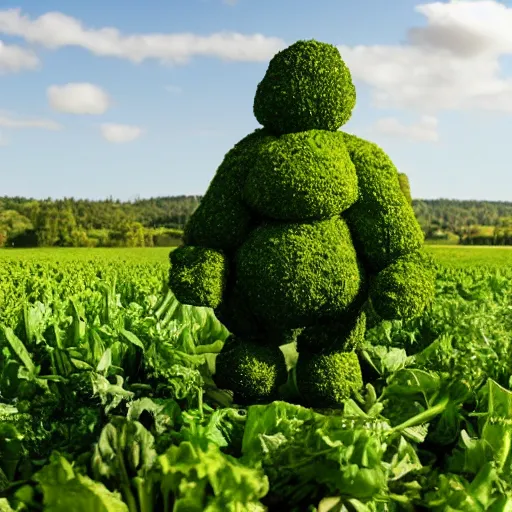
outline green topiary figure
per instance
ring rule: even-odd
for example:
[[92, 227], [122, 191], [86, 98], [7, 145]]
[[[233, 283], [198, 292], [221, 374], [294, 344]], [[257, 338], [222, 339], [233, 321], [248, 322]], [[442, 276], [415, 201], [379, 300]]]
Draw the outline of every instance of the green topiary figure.
[[405, 173], [399, 173], [398, 175], [400, 187], [408, 202], [408, 203], [412, 205], [412, 199], [410, 185], [408, 177]]
[[182, 303], [212, 307], [232, 334], [216, 360], [216, 385], [233, 390], [238, 402], [252, 403], [277, 399], [279, 386], [286, 382], [287, 374], [284, 359], [278, 347], [295, 340], [299, 356], [295, 374], [297, 387], [305, 403], [320, 407], [335, 407], [363, 385], [356, 350], [364, 338], [367, 312], [385, 319], [406, 318], [421, 314], [434, 296], [434, 267], [421, 250], [424, 236], [399, 182], [399, 173], [387, 155], [377, 145], [338, 130], [349, 119], [355, 104], [355, 90], [350, 73], [335, 46], [314, 41], [299, 41], [274, 56], [256, 93], [253, 113], [264, 127], [247, 136], [226, 154], [202, 201], [185, 228], [184, 245], [171, 253], [170, 287]]

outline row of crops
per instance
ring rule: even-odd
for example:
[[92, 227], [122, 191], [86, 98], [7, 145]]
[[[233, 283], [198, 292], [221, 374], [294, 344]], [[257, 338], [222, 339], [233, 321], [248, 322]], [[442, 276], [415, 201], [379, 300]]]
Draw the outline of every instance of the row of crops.
[[[230, 392], [215, 387], [215, 358], [228, 334], [209, 310], [179, 305], [165, 285], [168, 270], [167, 249], [121, 250], [3, 251], [0, 256], [0, 511], [124, 511], [134, 512], [351, 511], [364, 512], [429, 510], [440, 511], [512, 511], [512, 251], [488, 249], [480, 254], [436, 248], [439, 263], [436, 303], [423, 317], [409, 322], [383, 322], [369, 330], [360, 357], [366, 384], [364, 391], [346, 402], [343, 410], [310, 410], [286, 401], [240, 408], [232, 400]], [[283, 347], [290, 367], [294, 362], [294, 347]]]

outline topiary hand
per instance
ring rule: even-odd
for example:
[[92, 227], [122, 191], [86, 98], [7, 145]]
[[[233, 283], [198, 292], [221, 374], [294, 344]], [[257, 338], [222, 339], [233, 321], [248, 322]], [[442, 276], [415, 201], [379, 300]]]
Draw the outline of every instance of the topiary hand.
[[370, 296], [374, 310], [382, 318], [387, 320], [411, 318], [420, 315], [433, 299], [435, 291], [435, 265], [431, 258], [420, 250], [400, 257], [376, 275], [370, 287]]
[[228, 259], [222, 252], [212, 249], [194, 246], [181, 246], [170, 253], [171, 267], [169, 273], [169, 287], [180, 303], [194, 306], [215, 308], [220, 305], [225, 287], [228, 270]]

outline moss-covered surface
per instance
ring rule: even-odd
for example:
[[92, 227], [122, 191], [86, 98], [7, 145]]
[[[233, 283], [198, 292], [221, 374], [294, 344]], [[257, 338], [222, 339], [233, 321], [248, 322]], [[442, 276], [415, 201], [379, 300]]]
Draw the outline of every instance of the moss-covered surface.
[[250, 404], [269, 401], [277, 398], [278, 387], [286, 383], [288, 375], [283, 354], [277, 347], [273, 348], [256, 343], [243, 340], [234, 336], [230, 336], [216, 359], [216, 369], [214, 379], [219, 388], [233, 390], [236, 402], [240, 404]]
[[414, 251], [422, 245], [424, 238], [421, 228], [415, 217], [412, 207], [408, 202], [400, 187], [397, 169], [384, 151], [375, 144], [342, 132], [352, 161], [355, 166], [358, 178], [359, 194], [358, 201], [347, 211], [346, 216], [358, 250], [372, 270], [378, 271], [386, 267], [400, 256]]
[[295, 377], [303, 400], [316, 407], [337, 407], [363, 384], [356, 350], [363, 339], [366, 326], [384, 319], [407, 318], [420, 314], [433, 298], [435, 277], [432, 266], [419, 251], [424, 236], [412, 210], [407, 176], [399, 174], [391, 159], [375, 144], [337, 130], [349, 119], [355, 103], [355, 91], [350, 74], [335, 46], [315, 41], [299, 41], [273, 57], [255, 95], [254, 113], [264, 128], [251, 133], [226, 154], [199, 206], [185, 228], [185, 245], [171, 255], [170, 287], [182, 303], [214, 307], [216, 314], [232, 334], [217, 359], [216, 384], [234, 391], [237, 403], [254, 403], [276, 399], [278, 387], [286, 381], [286, 365], [278, 346], [295, 340], [299, 355]]
[[355, 202], [358, 196], [356, 171], [340, 134], [319, 130], [288, 134], [277, 137], [268, 137], [259, 145], [258, 156], [248, 174], [244, 189], [244, 199], [251, 208], [266, 217], [283, 220], [304, 221], [315, 219], [326, 219], [340, 214]]
[[299, 41], [278, 53], [271, 59], [264, 78], [258, 85], [254, 103], [254, 113], [257, 120], [266, 128], [277, 135], [314, 129], [335, 131], [348, 121], [355, 105], [356, 95], [350, 72], [344, 63], [338, 49], [330, 44], [311, 40], [307, 41]]
[[401, 187], [402, 192], [406, 198], [407, 202], [411, 205], [412, 205], [412, 198], [411, 194], [410, 183], [408, 177], [405, 173], [398, 173], [399, 183], [400, 189]]
[[252, 226], [253, 221], [250, 210], [244, 202], [242, 197], [244, 184], [248, 171], [256, 159], [256, 154], [259, 143], [268, 136], [264, 130], [257, 130], [236, 144], [226, 155], [210, 184], [208, 189], [200, 204], [189, 220], [184, 231], [184, 241], [186, 245], [194, 245], [230, 251], [234, 250], [244, 241]]
[[325, 320], [302, 330], [297, 339], [297, 349], [299, 353], [306, 351], [314, 353], [329, 351], [349, 351], [356, 350], [362, 343], [364, 339], [366, 328], [366, 316], [364, 312], [347, 315], [342, 319], [336, 320]]
[[251, 310], [247, 301], [234, 281], [233, 273], [231, 273], [224, 295], [222, 303], [215, 309], [215, 315], [226, 327], [231, 333], [239, 337], [242, 337], [247, 340], [260, 340], [264, 339], [264, 327]]
[[373, 307], [380, 317], [387, 320], [415, 317], [423, 313], [424, 309], [431, 304], [435, 293], [435, 267], [431, 257], [422, 251], [418, 251], [401, 257], [378, 274], [372, 283], [371, 290], [371, 298]]
[[352, 393], [362, 388], [363, 383], [360, 365], [355, 352], [346, 352], [335, 351], [323, 353], [313, 353], [305, 352], [299, 353], [298, 362], [296, 368], [296, 379], [299, 392], [305, 403], [318, 408], [329, 407], [340, 407], [346, 399], [350, 397]]
[[224, 254], [216, 250], [192, 246], [181, 246], [170, 253], [169, 286], [178, 300], [183, 304], [216, 308], [221, 303], [228, 273], [228, 261]]
[[278, 223], [261, 226], [251, 233], [248, 239], [236, 254], [236, 266], [237, 282], [251, 309], [260, 320], [281, 328], [295, 328], [307, 326], [324, 317], [332, 317], [344, 313], [359, 293], [362, 283], [362, 273], [347, 225], [341, 217], [327, 220], [293, 224]]

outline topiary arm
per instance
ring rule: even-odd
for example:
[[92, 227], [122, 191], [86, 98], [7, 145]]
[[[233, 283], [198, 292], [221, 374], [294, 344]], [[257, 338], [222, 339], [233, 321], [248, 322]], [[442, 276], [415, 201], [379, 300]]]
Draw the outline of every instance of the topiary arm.
[[358, 180], [359, 196], [357, 201], [347, 212], [347, 219], [355, 244], [374, 277], [371, 282], [370, 295], [374, 309], [383, 319], [406, 318], [420, 314], [433, 298], [434, 290], [434, 276], [432, 264], [420, 250], [424, 240], [423, 233], [411, 207], [400, 186], [398, 171], [386, 153], [375, 144], [348, 134], [342, 134], [356, 169]]
[[400, 257], [393, 263], [378, 273], [371, 284], [370, 289], [371, 305], [380, 318], [387, 320], [398, 319], [407, 319], [420, 315], [431, 302], [435, 293], [435, 266], [431, 258], [422, 251], [420, 250]]
[[358, 200], [345, 214], [356, 245], [371, 270], [375, 272], [382, 270], [401, 256], [413, 252], [421, 247], [424, 239], [422, 230], [415, 217], [412, 207], [407, 201], [400, 187], [397, 169], [384, 151], [375, 144], [351, 135], [342, 134], [357, 173], [359, 194]]
[[191, 246], [181, 246], [170, 253], [169, 287], [180, 303], [201, 307], [208, 307], [215, 308], [220, 305], [225, 287], [228, 273], [228, 260], [222, 252], [213, 249]]
[[174, 250], [170, 255], [171, 268], [169, 274], [169, 286], [179, 301], [184, 304], [216, 308], [220, 305], [225, 290], [229, 265], [229, 256], [244, 240], [250, 229], [251, 213], [242, 200], [242, 192], [249, 166], [254, 157], [255, 144], [261, 137], [262, 130], [258, 130], [241, 141], [227, 153], [210, 184], [208, 189], [200, 204], [187, 223], [184, 235], [184, 245]]

